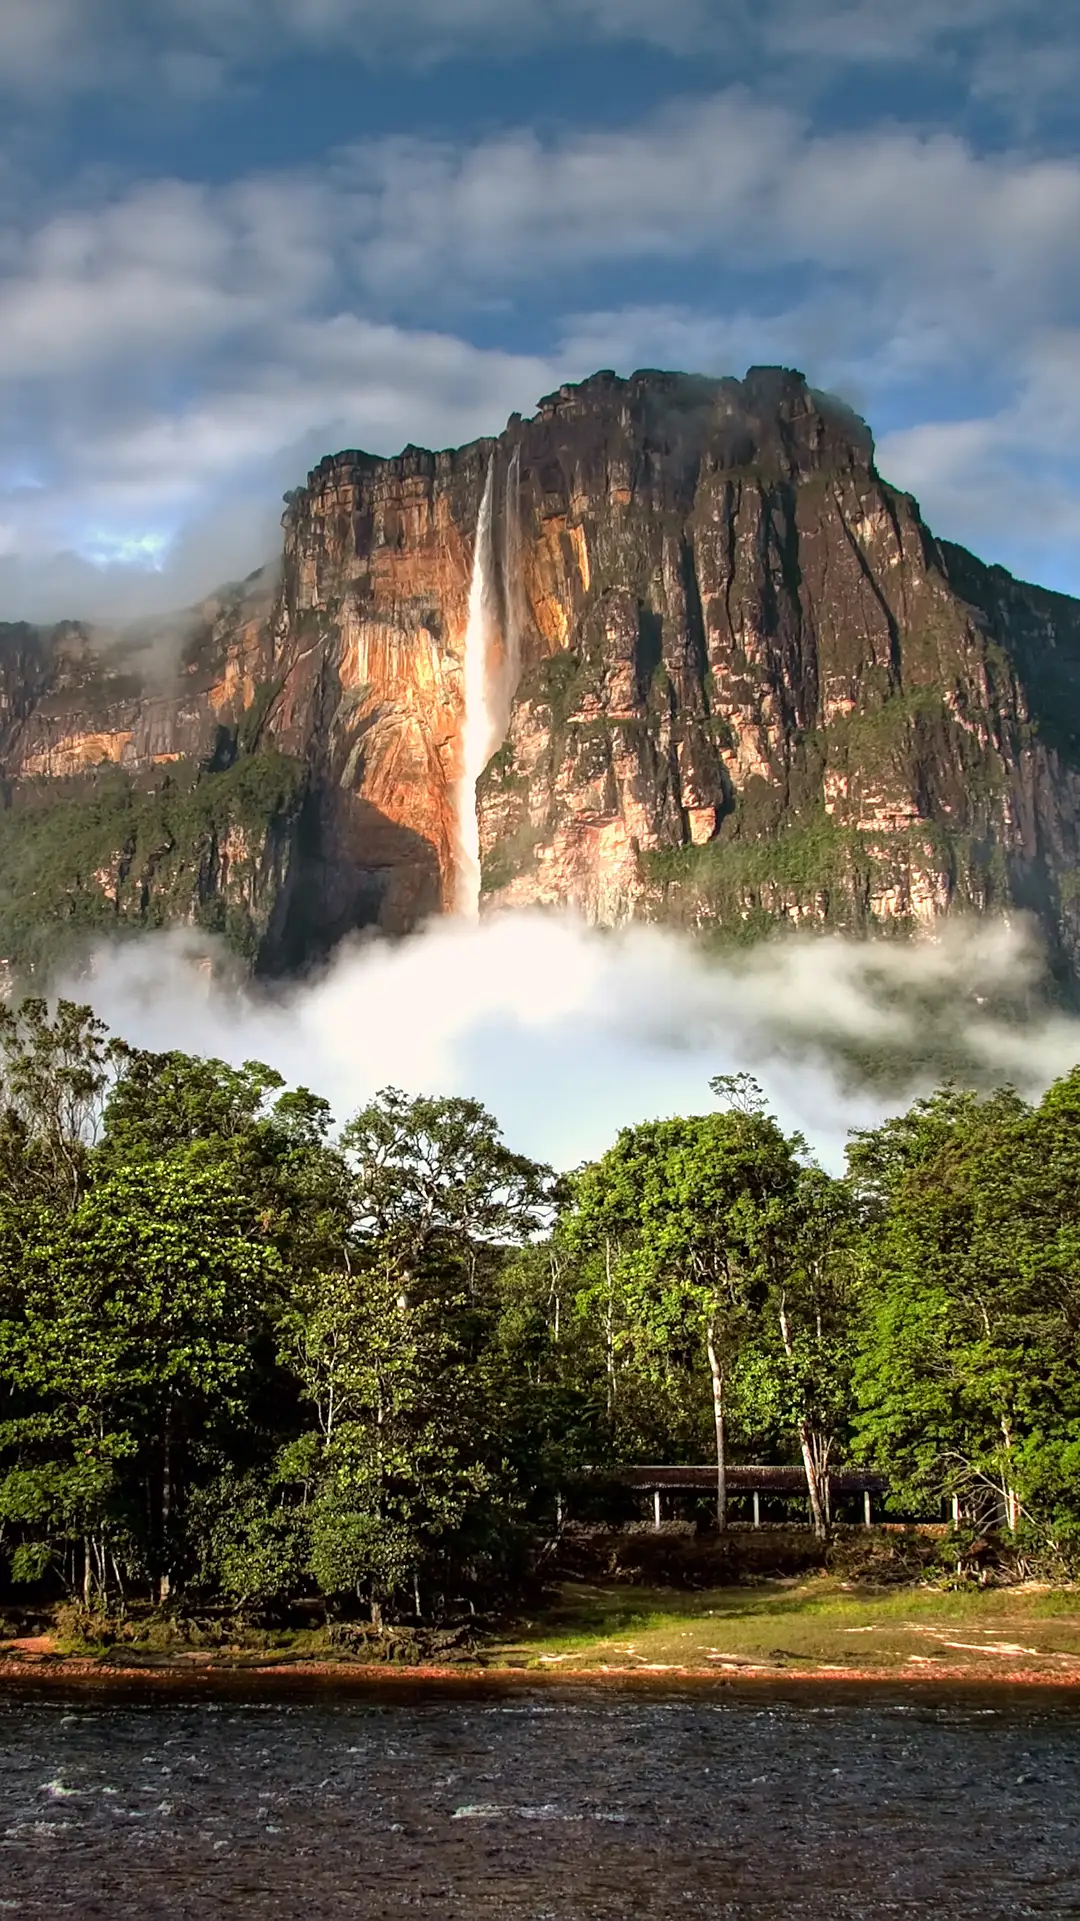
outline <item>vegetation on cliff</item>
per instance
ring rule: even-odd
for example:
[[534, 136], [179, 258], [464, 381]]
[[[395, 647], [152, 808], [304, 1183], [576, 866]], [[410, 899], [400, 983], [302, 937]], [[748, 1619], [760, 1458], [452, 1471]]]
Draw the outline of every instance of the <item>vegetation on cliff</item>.
[[217, 772], [193, 761], [177, 761], [149, 776], [132, 776], [113, 764], [81, 777], [21, 785], [0, 815], [0, 957], [17, 979], [44, 978], [96, 936], [179, 923], [197, 925], [220, 934], [247, 960], [255, 960], [289, 862], [291, 838], [307, 777], [299, 763], [269, 748], [242, 756]]
[[581, 1470], [643, 1459], [716, 1460], [714, 1524], [728, 1521], [727, 1461], [781, 1459], [803, 1465], [819, 1534], [831, 1528], [829, 1470], [853, 1458], [886, 1470], [896, 1511], [937, 1516], [955, 1501], [962, 1528], [998, 1526], [1021, 1555], [1064, 1568], [1080, 1553], [1080, 1069], [1031, 1107], [1007, 1089], [984, 1099], [949, 1088], [852, 1144], [847, 1179], [825, 1176], [766, 1111], [752, 1082], [718, 1080], [719, 1112], [628, 1129], [598, 1162], [562, 1179], [506, 1148], [494, 1120], [475, 1101], [382, 1094], [337, 1131], [325, 1103], [260, 1066], [137, 1052], [112, 1039], [86, 1008], [31, 1001], [0, 1019], [0, 1553], [8, 1595], [63, 1593], [114, 1609], [130, 1598], [222, 1602], [257, 1613], [303, 1599], [337, 1615], [436, 1614], [499, 1597], [517, 1580], [527, 1538], [550, 1526], [567, 1491], [586, 1508], [601, 1496]]

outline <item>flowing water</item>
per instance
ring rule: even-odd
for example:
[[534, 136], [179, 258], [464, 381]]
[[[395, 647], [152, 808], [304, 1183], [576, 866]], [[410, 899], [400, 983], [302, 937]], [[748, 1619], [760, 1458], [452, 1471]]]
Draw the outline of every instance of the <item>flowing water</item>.
[[594, 1690], [236, 1697], [0, 1696], [0, 1912], [20, 1916], [256, 1918], [260, 1921], [350, 1921], [418, 1915], [464, 1921], [670, 1921], [677, 1917], [754, 1917], [754, 1921], [850, 1921], [870, 1917], [1080, 1916], [1080, 1707], [1052, 1696], [912, 1698], [874, 1692], [791, 1696], [737, 1689], [678, 1693]]
[[492, 713], [491, 692], [493, 677], [490, 657], [492, 642], [491, 597], [494, 460], [489, 464], [477, 527], [463, 660], [463, 706], [461, 748], [461, 775], [457, 790], [458, 864], [455, 892], [455, 911], [473, 920], [478, 917], [481, 886], [480, 844], [476, 805], [476, 785], [498, 743], [498, 718]]

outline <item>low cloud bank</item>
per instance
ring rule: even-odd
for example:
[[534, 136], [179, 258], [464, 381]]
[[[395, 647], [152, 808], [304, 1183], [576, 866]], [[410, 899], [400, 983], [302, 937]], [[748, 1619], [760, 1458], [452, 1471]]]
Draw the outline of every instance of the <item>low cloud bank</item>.
[[719, 958], [672, 931], [643, 927], [603, 933], [567, 915], [522, 912], [497, 916], [476, 926], [440, 920], [405, 942], [363, 941], [343, 948], [321, 977], [271, 994], [239, 979], [225, 958], [192, 933], [152, 936], [96, 950], [88, 971], [66, 982], [64, 992], [91, 1003], [116, 1032], [142, 1047], [209, 1053], [235, 1063], [258, 1058], [327, 1097], [343, 1119], [379, 1087], [476, 1095], [497, 1115], [512, 1145], [565, 1168], [603, 1151], [621, 1126], [661, 1115], [710, 1109], [709, 1077], [745, 1068], [757, 1074], [786, 1127], [802, 1129], [824, 1164], [839, 1168], [849, 1128], [872, 1124], [949, 1075], [984, 1086], [1010, 1081], [1031, 1096], [1080, 1060], [1080, 1020], [1049, 1006], [1041, 991], [1043, 964], [1033, 933], [1024, 923], [956, 921], [932, 940], [863, 942], [836, 936], [798, 936]]

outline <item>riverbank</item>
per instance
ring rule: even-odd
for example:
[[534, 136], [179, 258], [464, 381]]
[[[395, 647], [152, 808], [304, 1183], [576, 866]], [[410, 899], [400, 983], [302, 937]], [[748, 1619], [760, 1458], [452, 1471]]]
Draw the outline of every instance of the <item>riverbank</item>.
[[227, 1676], [349, 1685], [373, 1681], [409, 1686], [418, 1683], [669, 1681], [920, 1682], [1080, 1686], [1080, 1591], [1035, 1585], [941, 1592], [920, 1585], [869, 1591], [821, 1576], [687, 1593], [641, 1586], [565, 1584], [536, 1613], [459, 1650], [452, 1658], [365, 1659], [364, 1650], [332, 1645], [325, 1633], [243, 1636], [210, 1648], [170, 1634], [162, 1622], [143, 1638], [89, 1646], [55, 1632], [13, 1637], [0, 1645], [0, 1683], [212, 1682]]

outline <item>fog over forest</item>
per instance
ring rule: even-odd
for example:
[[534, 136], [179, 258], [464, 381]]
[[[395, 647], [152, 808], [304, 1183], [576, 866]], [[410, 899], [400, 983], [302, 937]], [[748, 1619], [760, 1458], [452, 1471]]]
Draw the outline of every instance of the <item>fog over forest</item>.
[[670, 930], [637, 926], [614, 932], [592, 929], [568, 914], [514, 913], [470, 925], [445, 919], [401, 944], [377, 939], [347, 943], [318, 978], [272, 991], [243, 982], [223, 951], [209, 965], [206, 936], [170, 933], [97, 949], [87, 974], [69, 978], [64, 986], [137, 1046], [211, 1054], [236, 1064], [257, 1058], [325, 1096], [343, 1114], [388, 1084], [414, 1094], [461, 1093], [483, 1100], [515, 1147], [565, 1168], [603, 1151], [621, 1126], [670, 1113], [708, 1111], [710, 1076], [745, 1069], [758, 1074], [783, 1125], [803, 1132], [823, 1164], [839, 1171], [849, 1129], [866, 1126], [949, 1077], [984, 1088], [1009, 1082], [1031, 1098], [1080, 1060], [1080, 1020], [1046, 996], [1045, 960], [1024, 921], [953, 921], [916, 942], [805, 935], [719, 955]]

